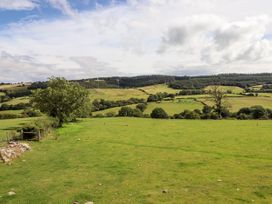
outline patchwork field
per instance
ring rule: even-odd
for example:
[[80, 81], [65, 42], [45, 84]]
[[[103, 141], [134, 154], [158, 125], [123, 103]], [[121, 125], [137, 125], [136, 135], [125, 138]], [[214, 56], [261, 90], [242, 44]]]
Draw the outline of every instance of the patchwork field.
[[140, 90], [136, 89], [121, 89], [113, 88], [111, 89], [89, 89], [90, 93], [90, 96], [91, 100], [97, 99], [114, 100], [126, 100], [132, 98], [142, 98], [146, 99], [148, 96], [149, 95]]
[[[33, 150], [25, 154], [10, 166], [0, 164], [0, 203], [71, 203], [76, 200], [82, 203], [89, 201], [96, 203], [110, 203], [114, 204], [129, 203], [238, 203], [272, 203], [272, 134], [272, 121], [238, 121], [234, 120], [214, 121], [160, 120], [127, 118], [105, 118], [103, 119], [87, 119], [80, 122], [67, 125], [58, 131], [59, 136], [57, 140], [47, 139], [39, 143], [32, 143]], [[16, 126], [24, 121], [5, 120], [0, 123], [2, 129]], [[6, 196], [11, 189], [17, 192], [15, 196]]]
[[14, 105], [21, 103], [28, 103], [29, 101], [29, 97], [20, 97], [12, 99], [9, 101], [5, 102], [5, 104]]
[[142, 90], [148, 94], [155, 94], [161, 92], [171, 93], [175, 94], [179, 92], [180, 90], [170, 88], [165, 84], [159, 84], [157, 85], [147, 86], [139, 88], [137, 89]]
[[[145, 113], [150, 114], [153, 110], [155, 108], [163, 108], [169, 115], [173, 115], [174, 114], [179, 113], [185, 110], [189, 110], [200, 109], [200, 111], [203, 107], [203, 105], [199, 102], [198, 102], [193, 99], [176, 99], [173, 101], [168, 101], [156, 102], [152, 102], [148, 103], [147, 108], [144, 112]], [[115, 107], [117, 108], [112, 108], [100, 111], [93, 112], [94, 115], [99, 114], [100, 114], [113, 113], [117, 114], [120, 109], [120, 107]], [[137, 106], [135, 105], [129, 105], [128, 107], [134, 108]]]
[[[224, 91], [222, 92], [227, 92], [229, 91], [235, 94], [237, 94], [245, 92], [246, 91], [242, 88], [235, 86], [219, 86], [219, 90]], [[213, 90], [214, 86], [208, 86], [203, 90], [209, 91]]]
[[[240, 108], [245, 107], [249, 107], [257, 105], [260, 105], [266, 108], [272, 108], [272, 97], [259, 96], [257, 97], [227, 97], [225, 101], [230, 106], [230, 110], [233, 111], [238, 111]], [[210, 98], [203, 98], [198, 100], [203, 102], [209, 105], [211, 105], [213, 104]]]

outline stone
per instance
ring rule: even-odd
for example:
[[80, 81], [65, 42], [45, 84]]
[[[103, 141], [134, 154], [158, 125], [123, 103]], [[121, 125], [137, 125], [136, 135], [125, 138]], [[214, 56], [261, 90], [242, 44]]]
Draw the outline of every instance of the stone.
[[94, 204], [94, 202], [90, 201], [86, 202], [84, 203], [86, 204]]
[[168, 193], [168, 190], [167, 189], [163, 189], [162, 192], [163, 193]]
[[13, 141], [12, 141], [8, 143], [6, 147], [4, 147], [0, 148], [0, 160], [1, 160], [5, 163], [10, 164], [12, 160], [19, 156], [26, 151], [30, 151], [31, 149], [30, 145], [26, 143], [21, 143]]
[[13, 191], [11, 191], [7, 193], [9, 194], [7, 195], [12, 196], [17, 194]]

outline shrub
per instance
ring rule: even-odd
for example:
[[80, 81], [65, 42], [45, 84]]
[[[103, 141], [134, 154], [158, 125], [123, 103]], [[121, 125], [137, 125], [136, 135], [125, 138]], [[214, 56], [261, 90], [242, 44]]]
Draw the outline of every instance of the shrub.
[[106, 117], [115, 117], [116, 115], [116, 113], [114, 112], [108, 112], [107, 114], [106, 112]]
[[25, 109], [22, 114], [23, 116], [30, 117], [37, 117], [41, 116], [41, 113], [38, 111], [36, 111], [32, 109]]
[[156, 108], [152, 111], [151, 116], [151, 118], [159, 118], [164, 119], [168, 118], [168, 114], [166, 113], [164, 109], [160, 108]]
[[123, 107], [119, 110], [118, 115], [119, 116], [128, 117], [133, 116], [134, 111], [133, 110], [132, 108], [128, 107]]
[[142, 111], [140, 109], [136, 108], [134, 109], [133, 110], [133, 116], [136, 117], [142, 117], [143, 115]]
[[141, 104], [137, 104], [136, 108], [140, 110], [142, 112], [144, 112], [146, 110], [147, 106], [147, 104], [143, 103], [139, 103]]
[[267, 113], [265, 109], [261, 106], [255, 106], [251, 107], [251, 112], [253, 119], [267, 119]]

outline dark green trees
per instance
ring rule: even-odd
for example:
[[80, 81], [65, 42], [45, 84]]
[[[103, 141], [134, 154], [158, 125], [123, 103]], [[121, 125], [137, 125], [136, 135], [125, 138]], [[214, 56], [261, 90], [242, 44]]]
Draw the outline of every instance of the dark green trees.
[[44, 89], [39, 89], [34, 92], [31, 98], [31, 102], [35, 108], [39, 109], [42, 112], [47, 114], [52, 117], [59, 119], [59, 126], [62, 126], [63, 123], [67, 121], [75, 120], [76, 117], [81, 117], [90, 114], [90, 109], [89, 92], [84, 88], [77, 83], [73, 83], [68, 81], [63, 78], [50, 78], [48, 84], [48, 88]]

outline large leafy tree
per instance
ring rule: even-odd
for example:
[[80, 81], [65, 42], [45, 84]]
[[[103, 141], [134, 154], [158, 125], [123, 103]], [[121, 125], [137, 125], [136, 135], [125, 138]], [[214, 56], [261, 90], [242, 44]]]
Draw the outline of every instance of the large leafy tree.
[[65, 78], [54, 77], [49, 79], [48, 88], [44, 89], [39, 89], [34, 92], [31, 97], [31, 102], [35, 108], [39, 109], [40, 111], [49, 115], [49, 116], [57, 118], [59, 122], [59, 126], [62, 126], [63, 123], [69, 121], [76, 119], [76, 117], [81, 117], [85, 116], [90, 113], [90, 108], [89, 93], [86, 89], [79, 85], [79, 84], [67, 81]]

